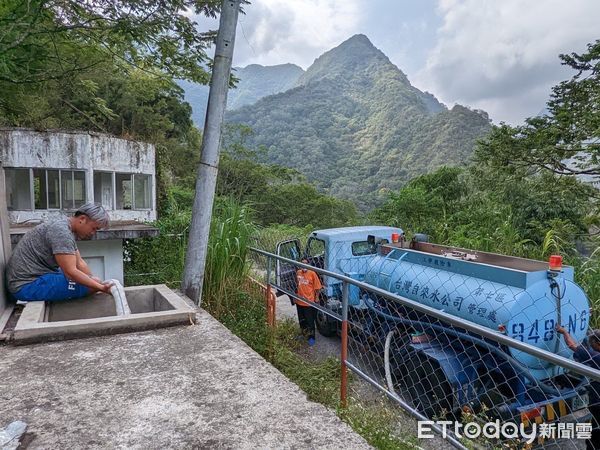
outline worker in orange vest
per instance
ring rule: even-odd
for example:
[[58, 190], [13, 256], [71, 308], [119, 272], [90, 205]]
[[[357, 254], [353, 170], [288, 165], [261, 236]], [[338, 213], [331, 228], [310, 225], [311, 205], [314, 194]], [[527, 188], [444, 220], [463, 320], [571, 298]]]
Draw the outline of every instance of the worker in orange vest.
[[[318, 301], [318, 296], [319, 292], [322, 288], [321, 282], [316, 272], [305, 268], [302, 268], [297, 271], [297, 295], [308, 302], [296, 300], [297, 311], [300, 327], [303, 333], [308, 339], [308, 345], [312, 347], [315, 343], [315, 326], [317, 310], [308, 303]], [[308, 264], [307, 258], [302, 258], [301, 263]]]

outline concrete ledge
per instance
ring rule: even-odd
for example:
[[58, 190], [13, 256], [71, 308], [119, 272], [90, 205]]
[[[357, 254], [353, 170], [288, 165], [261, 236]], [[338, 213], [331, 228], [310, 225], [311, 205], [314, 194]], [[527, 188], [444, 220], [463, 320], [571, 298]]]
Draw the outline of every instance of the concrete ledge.
[[[159, 229], [153, 226], [141, 223], [129, 221], [130, 222], [111, 222], [109, 228], [99, 230], [89, 241], [101, 240], [122, 239], [132, 239], [146, 237], [154, 237], [159, 235]], [[36, 221], [31, 223], [18, 225], [12, 223], [10, 230], [10, 241], [13, 246], [17, 244], [26, 233], [43, 221]]]
[[8, 305], [4, 311], [0, 310], [0, 341], [4, 340], [8, 338], [8, 335], [4, 334], [3, 333], [4, 329], [6, 326], [13, 312], [14, 308], [14, 303], [13, 305], [12, 303]]
[[[155, 310], [122, 316], [110, 315], [106, 316], [105, 310], [106, 302], [113, 302], [112, 297], [105, 294], [96, 294], [89, 298], [51, 304], [44, 302], [29, 302], [25, 307], [14, 329], [12, 341], [17, 344], [23, 344], [51, 340], [72, 339], [82, 337], [129, 332], [176, 325], [193, 324], [196, 310], [165, 285], [125, 287], [126, 296], [131, 293], [130, 306], [133, 298], [142, 301], [144, 296], [158, 296], [168, 304], [169, 310]], [[49, 309], [54, 307], [60, 308], [69, 312], [69, 320], [59, 320], [49, 321], [50, 313]], [[95, 312], [101, 317], [93, 317]], [[78, 314], [86, 318], [76, 318]], [[75, 311], [68, 311], [69, 307]]]

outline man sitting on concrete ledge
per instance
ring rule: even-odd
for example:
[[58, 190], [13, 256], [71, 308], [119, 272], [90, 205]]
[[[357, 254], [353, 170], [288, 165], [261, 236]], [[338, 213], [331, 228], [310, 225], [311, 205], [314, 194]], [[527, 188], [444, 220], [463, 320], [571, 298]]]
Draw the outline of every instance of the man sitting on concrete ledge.
[[17, 245], [7, 266], [8, 291], [19, 301], [57, 301], [83, 297], [98, 291], [110, 293], [111, 283], [103, 283], [97, 278], [93, 277], [90, 269], [81, 256], [77, 248], [75, 237], [82, 239], [90, 239], [99, 229], [107, 227], [109, 223], [109, 216], [100, 204], [89, 203], [79, 208], [72, 217], [63, 217], [55, 221], [42, 223], [24, 235]]

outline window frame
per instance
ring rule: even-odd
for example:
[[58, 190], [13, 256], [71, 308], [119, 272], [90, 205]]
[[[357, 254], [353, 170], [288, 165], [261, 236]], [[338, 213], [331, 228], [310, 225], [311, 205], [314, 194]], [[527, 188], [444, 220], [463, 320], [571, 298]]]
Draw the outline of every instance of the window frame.
[[34, 211], [35, 205], [34, 191], [33, 178], [33, 173], [31, 168], [23, 167], [15, 167], [12, 166], [8, 167], [4, 167], [4, 171], [5, 186], [4, 186], [7, 205], [8, 207], [8, 191], [6, 187], [6, 177], [7, 179], [6, 170], [17, 171], [26, 171], [28, 178], [28, 185], [29, 209], [9, 209], [9, 211]]
[[[113, 202], [115, 211], [152, 211], [154, 208], [155, 195], [154, 190], [154, 178], [155, 174], [140, 172], [134, 172], [94, 170], [94, 174], [97, 172], [112, 173], [113, 185]], [[121, 208], [117, 208], [117, 175], [126, 175], [130, 176], [131, 184], [131, 203], [132, 207], [129, 209]], [[149, 207], [145, 208], [141, 208], [137, 207], [135, 199], [135, 180], [136, 176], [146, 176], [149, 180]], [[94, 192], [94, 201], [96, 201], [95, 196]]]
[[[141, 172], [139, 173], [132, 173], [132, 198], [133, 210], [142, 211], [151, 211], [153, 208], [153, 203], [154, 199], [153, 194], [153, 178], [152, 174], [146, 174]], [[143, 176], [148, 177], [149, 181], [149, 207], [145, 208], [138, 208], [136, 204], [136, 197], [135, 182], [136, 176]]]
[[[62, 210], [62, 180], [61, 169], [50, 168], [52, 169], [45, 168], [44, 171], [45, 171], [46, 185], [46, 198], [47, 210], [52, 211], [58, 211]], [[54, 171], [58, 172], [58, 189], [57, 193], [58, 199], [58, 208], [50, 208], [49, 196], [49, 192], [48, 187], [49, 187], [48, 180], [49, 179], [48, 172], [50, 171]]]
[[[25, 209], [17, 209], [14, 211], [74, 211], [78, 208], [74, 206], [75, 202], [75, 172], [83, 173], [83, 193], [84, 197], [83, 204], [89, 201], [88, 194], [88, 182], [89, 184], [88, 170], [76, 168], [36, 167], [22, 167], [6, 166], [3, 170], [20, 170], [27, 171], [28, 176], [29, 202], [29, 208]], [[117, 174], [130, 176], [131, 184], [131, 198], [132, 208], [127, 211], [152, 211], [154, 208], [155, 197], [154, 186], [154, 180], [155, 174], [139, 172], [127, 172], [104, 170], [92, 170], [91, 180], [92, 198], [96, 202], [95, 194], [94, 175], [97, 173], [107, 173], [111, 174], [112, 182], [112, 196], [113, 206], [111, 210], [128, 210], [121, 208], [117, 208], [117, 195], [116, 182]], [[148, 196], [149, 204], [147, 208], [141, 208], [137, 207], [135, 199], [135, 182], [136, 176], [141, 176], [148, 177]], [[35, 208], [35, 182], [34, 171], [43, 171], [45, 182], [45, 200], [46, 208]], [[58, 208], [50, 207], [49, 196], [49, 178], [48, 171], [56, 171], [58, 174]], [[64, 172], [70, 172], [71, 186], [71, 195], [70, 206], [66, 205], [67, 201], [63, 196], [63, 179], [67, 174]]]
[[[360, 241], [355, 241], [351, 243], [351, 252], [352, 256], [358, 257], [365, 256], [373, 255], [377, 254], [377, 246], [373, 249], [369, 246], [368, 241], [364, 240]], [[366, 249], [367, 253], [359, 253], [355, 252], [355, 244], [365, 244], [367, 245]], [[382, 239], [382, 244], [386, 244], [390, 242], [386, 239]]]
[[[360, 241], [355, 241], [351, 243], [351, 250], [352, 256], [358, 257], [362, 256], [366, 256], [378, 253], [376, 251], [372, 252], [370, 247], [368, 243], [368, 241], [364, 240]], [[365, 245], [365, 251], [361, 252], [357, 252], [355, 248], [356, 245]]]
[[[87, 200], [87, 181], [86, 170], [76, 169], [58, 169], [59, 171], [60, 200], [60, 206], [62, 211], [75, 211], [82, 205], [86, 204]], [[71, 184], [71, 206], [67, 208], [64, 203], [63, 198], [63, 189], [62, 185], [63, 177], [63, 172], [70, 172]], [[75, 172], [83, 173], [83, 195], [84, 193], [83, 203], [79, 206], [75, 206], [76, 199], [75, 198]], [[54, 169], [43, 168], [46, 172], [46, 180], [47, 178], [47, 170], [52, 170]]]
[[[7, 166], [3, 170], [24, 170], [28, 171], [29, 183], [30, 208], [15, 210], [16, 211], [75, 211], [77, 208], [73, 206], [75, 203], [75, 172], [83, 173], [83, 196], [84, 194], [83, 205], [88, 201], [87, 188], [88, 179], [87, 178], [87, 170], [76, 168], [21, 167]], [[43, 171], [45, 180], [46, 208], [35, 208], [35, 180], [34, 171]], [[49, 171], [58, 171], [58, 208], [49, 208], [48, 175]], [[71, 176], [72, 204], [70, 208], [66, 208], [63, 199], [63, 189], [62, 185], [63, 177], [63, 172], [70, 172]]]
[[112, 208], [105, 208], [106, 210], [113, 211], [117, 210], [116, 205], [116, 173], [118, 172], [106, 170], [95, 170], [95, 168], [92, 172], [93, 198], [93, 202], [102, 204], [102, 198], [96, 199], [95, 180], [95, 176], [98, 172], [98, 174], [110, 174], [111, 178], [112, 205]]

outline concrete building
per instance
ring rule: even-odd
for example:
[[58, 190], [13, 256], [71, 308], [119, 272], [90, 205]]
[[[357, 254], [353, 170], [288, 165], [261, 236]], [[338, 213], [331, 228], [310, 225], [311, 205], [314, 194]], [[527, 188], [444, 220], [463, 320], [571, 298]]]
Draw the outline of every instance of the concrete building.
[[158, 230], [144, 223], [156, 220], [155, 167], [155, 150], [153, 145], [119, 138], [99, 133], [59, 131], [40, 131], [18, 128], [0, 128], [0, 159], [4, 180], [0, 185], [1, 195], [5, 201], [10, 230], [10, 241], [14, 247], [24, 233], [42, 221], [51, 220], [62, 214], [69, 215], [86, 202], [101, 202], [111, 217], [110, 229], [99, 231], [93, 240], [77, 242], [80, 252], [95, 274], [104, 279], [117, 279], [123, 282], [123, 239], [157, 235]]

